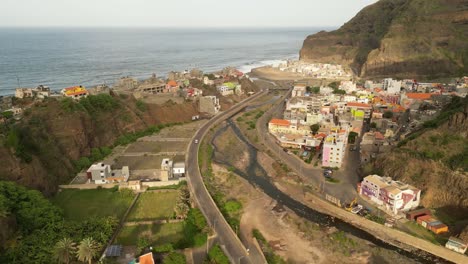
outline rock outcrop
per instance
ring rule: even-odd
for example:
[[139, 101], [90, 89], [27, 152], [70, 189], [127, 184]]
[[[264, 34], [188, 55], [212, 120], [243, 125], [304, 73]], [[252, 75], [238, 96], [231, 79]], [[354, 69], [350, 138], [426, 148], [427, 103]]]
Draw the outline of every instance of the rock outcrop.
[[382, 0], [363, 9], [352, 19], [337, 30], [329, 32], [321, 32], [307, 37], [300, 52], [300, 59], [309, 62], [337, 63], [350, 66], [357, 75], [364, 77], [382, 77], [386, 76], [401, 77], [414, 77], [433, 78], [466, 74], [468, 70], [468, 2], [464, 0]]

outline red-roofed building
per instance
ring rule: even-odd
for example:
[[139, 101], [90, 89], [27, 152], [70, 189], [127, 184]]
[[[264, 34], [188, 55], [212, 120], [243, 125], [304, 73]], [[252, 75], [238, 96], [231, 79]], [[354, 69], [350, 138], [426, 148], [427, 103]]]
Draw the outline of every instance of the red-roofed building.
[[410, 108], [413, 104], [417, 105], [423, 102], [424, 101], [430, 100], [433, 94], [434, 93], [406, 93], [401, 96], [401, 105], [402, 105], [406, 108]]
[[370, 109], [372, 106], [369, 104], [354, 102], [349, 102], [348, 104], [347, 102], [347, 107], [349, 108], [366, 109]]
[[135, 263], [142, 264], [155, 264], [154, 258], [153, 257], [153, 253], [150, 252], [150, 253], [145, 254], [139, 257], [138, 258], [138, 262]]
[[289, 127], [290, 123], [288, 120], [280, 119], [272, 119], [270, 122], [270, 124], [280, 126], [285, 126]]
[[406, 98], [416, 100], [429, 100], [433, 94], [431, 93], [406, 93]]
[[273, 119], [268, 123], [269, 131], [270, 133], [275, 134], [281, 133], [284, 134], [291, 134], [302, 135], [306, 136], [311, 134], [311, 131], [309, 126], [303, 126], [296, 123], [291, 123], [290, 121], [282, 119]]

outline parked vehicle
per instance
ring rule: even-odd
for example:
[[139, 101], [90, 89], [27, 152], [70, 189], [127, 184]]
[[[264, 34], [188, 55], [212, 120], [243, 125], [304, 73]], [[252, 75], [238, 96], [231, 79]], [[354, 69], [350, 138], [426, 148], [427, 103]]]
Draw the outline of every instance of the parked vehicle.
[[358, 205], [352, 209], [351, 212], [355, 214], [358, 214], [363, 208], [363, 206], [362, 205]]

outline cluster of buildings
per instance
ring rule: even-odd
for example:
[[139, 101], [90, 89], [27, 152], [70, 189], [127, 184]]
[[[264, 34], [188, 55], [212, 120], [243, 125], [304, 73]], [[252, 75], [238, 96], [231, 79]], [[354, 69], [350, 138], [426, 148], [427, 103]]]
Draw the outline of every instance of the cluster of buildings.
[[[436, 83], [419, 83], [415, 80], [395, 80], [390, 77], [377, 82], [367, 80], [364, 85], [359, 85], [352, 81], [342, 81], [334, 88], [327, 86], [313, 87], [307, 83], [296, 83], [292, 89], [291, 96], [286, 102], [283, 118], [279, 119], [274, 119], [269, 122], [269, 130], [276, 138], [281, 146], [288, 148], [297, 148], [321, 150], [322, 166], [331, 167], [341, 167], [345, 155], [348, 142], [351, 135], [363, 139], [356, 142], [360, 146], [361, 158], [361, 163], [365, 164], [375, 158], [377, 154], [389, 151], [394, 142], [403, 138], [409, 133], [434, 115], [446, 104], [450, 102], [452, 96], [465, 96], [462, 90], [468, 78], [462, 78], [457, 84], [447, 85]], [[287, 65], [302, 65], [288, 60]], [[312, 131], [311, 126], [318, 126], [317, 131]]]
[[158, 178], [142, 180], [136, 179], [130, 180], [130, 171], [128, 166], [124, 166], [120, 169], [112, 169], [111, 165], [102, 162], [91, 165], [86, 172], [86, 179], [88, 183], [98, 184], [96, 185], [118, 183], [120, 188], [133, 189], [131, 190], [140, 191], [145, 186], [151, 187], [154, 186], [161, 186], [175, 184], [185, 179], [185, 162], [182, 158], [174, 159], [164, 158], [162, 160]]
[[368, 100], [367, 96], [363, 96], [363, 100], [358, 99], [360, 96], [350, 95], [334, 94], [332, 89], [328, 87], [321, 87], [317, 93], [310, 92], [310, 87], [302, 83], [297, 83], [292, 90], [291, 97], [286, 102], [285, 108], [282, 119], [274, 119], [269, 122], [269, 132], [274, 135], [281, 146], [288, 148], [301, 148], [306, 150], [314, 148], [317, 152], [322, 150], [322, 166], [331, 167], [341, 167], [344, 160], [349, 134], [352, 132], [360, 134], [362, 129], [364, 119], [370, 117], [370, 112], [371, 106], [360, 101], [367, 102]]
[[95, 184], [99, 184], [118, 183], [125, 182], [129, 179], [130, 173], [128, 165], [123, 167], [119, 170], [113, 170], [109, 164], [104, 164], [103, 162], [91, 165], [86, 172], [88, 181]]
[[358, 184], [358, 193], [376, 204], [385, 208], [389, 212], [396, 215], [396, 214], [414, 209], [418, 207], [420, 202], [421, 191], [415, 187], [399, 181], [395, 181], [388, 177], [384, 177], [377, 175], [370, 175], [365, 177], [362, 182]]
[[409, 220], [415, 221], [420, 225], [436, 234], [440, 234], [443, 233], [448, 232], [448, 226], [444, 224], [440, 221], [433, 217], [431, 211], [427, 209], [424, 208], [412, 211], [406, 213], [406, 218]]
[[280, 71], [300, 74], [305, 77], [322, 78], [332, 79], [337, 78], [346, 78], [348, 79], [352, 77], [351, 71], [346, 71], [342, 65], [334, 64], [311, 63], [307, 63], [299, 60], [287, 60], [277, 65], [277, 67]]

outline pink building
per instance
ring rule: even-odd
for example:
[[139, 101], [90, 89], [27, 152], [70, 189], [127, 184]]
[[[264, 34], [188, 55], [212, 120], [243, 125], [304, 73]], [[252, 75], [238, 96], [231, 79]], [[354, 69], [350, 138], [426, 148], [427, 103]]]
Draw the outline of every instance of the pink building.
[[419, 205], [421, 191], [413, 186], [398, 181], [394, 181], [389, 177], [383, 177], [376, 175], [369, 175], [362, 180], [359, 190], [360, 194], [368, 198], [375, 203], [379, 205], [384, 205], [389, 212], [390, 210], [393, 214], [414, 209]]

